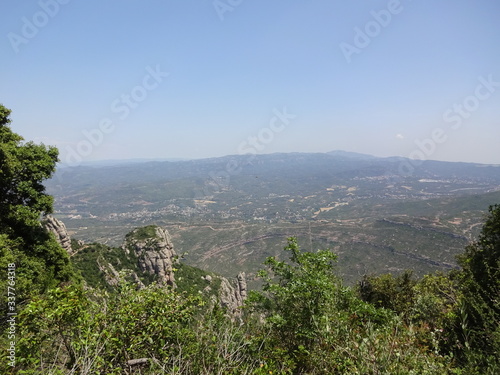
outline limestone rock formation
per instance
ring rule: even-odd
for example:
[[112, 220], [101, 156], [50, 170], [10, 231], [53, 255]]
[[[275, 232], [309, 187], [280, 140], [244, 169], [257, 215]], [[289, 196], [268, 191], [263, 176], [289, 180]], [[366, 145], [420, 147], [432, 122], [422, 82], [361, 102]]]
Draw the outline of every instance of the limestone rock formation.
[[75, 253], [72, 248], [71, 243], [71, 239], [63, 222], [54, 217], [50, 215], [46, 215], [45, 220], [44, 219], [43, 224], [47, 230], [55, 235], [56, 239], [63, 249], [67, 251], [69, 255], [73, 255]]
[[242, 303], [244, 302], [247, 296], [247, 289], [246, 276], [245, 272], [240, 272], [237, 277], [238, 282], [238, 286], [239, 296]]
[[169, 234], [167, 231], [157, 226], [150, 226], [142, 228], [138, 228], [127, 235], [123, 247], [124, 251], [133, 251], [138, 259], [138, 265], [141, 271], [147, 273], [157, 275], [159, 284], [175, 286], [175, 282], [173, 270], [173, 266], [176, 254]]
[[138, 289], [144, 289], [145, 287], [144, 283], [141, 280], [135, 272], [133, 272], [132, 275], [133, 280]]
[[219, 292], [219, 297], [221, 305], [227, 309], [230, 314], [237, 316], [241, 315], [241, 309], [247, 296], [246, 276], [244, 272], [238, 273], [237, 279], [234, 285], [226, 278], [222, 277], [221, 280], [221, 284]]
[[118, 285], [120, 279], [120, 275], [119, 274], [113, 266], [113, 265], [107, 262], [106, 261], [103, 265], [97, 258], [97, 263], [99, 270], [104, 274], [105, 282], [111, 286], [115, 286]]

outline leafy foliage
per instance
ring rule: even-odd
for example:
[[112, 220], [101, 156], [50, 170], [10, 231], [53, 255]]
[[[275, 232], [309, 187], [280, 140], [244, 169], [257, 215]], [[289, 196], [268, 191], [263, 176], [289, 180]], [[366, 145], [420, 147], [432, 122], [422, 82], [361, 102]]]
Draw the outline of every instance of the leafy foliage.
[[[314, 339], [324, 328], [324, 322], [328, 315], [331, 306], [338, 294], [340, 284], [333, 271], [333, 263], [337, 257], [328, 250], [315, 253], [301, 252], [295, 238], [289, 238], [285, 251], [290, 252], [290, 263], [279, 261], [274, 257], [269, 257], [264, 264], [268, 266], [271, 272], [262, 270], [259, 275], [264, 278], [265, 282], [263, 289], [265, 293], [254, 296], [269, 313], [267, 319], [272, 327], [277, 328], [280, 335], [279, 340], [292, 350], [298, 350], [299, 346], [309, 347]], [[296, 337], [299, 341], [295, 342]]]
[[[176, 265], [175, 274], [177, 290], [179, 292], [185, 292], [189, 294], [198, 295], [204, 294], [207, 297], [216, 297], [219, 291], [221, 283], [221, 279], [216, 274], [205, 271], [182, 262]], [[207, 275], [212, 278], [210, 282], [206, 280]]]
[[378, 276], [369, 276], [365, 275], [362, 280], [358, 283], [358, 291], [362, 299], [376, 306], [392, 310], [398, 314], [408, 312], [410, 307], [413, 303], [415, 296], [414, 287], [417, 282], [413, 279], [411, 271], [407, 271], [402, 274], [395, 277], [391, 274], [385, 274]]
[[471, 373], [478, 371], [484, 373], [500, 373], [500, 360], [498, 356], [500, 352], [500, 204], [489, 207], [489, 213], [478, 240], [467, 247], [465, 253], [459, 257], [459, 262], [462, 267], [460, 275], [460, 288], [463, 296], [458, 312], [457, 332], [459, 344], [459, 354]]
[[135, 290], [131, 284], [122, 281], [117, 294], [90, 295], [77, 286], [53, 289], [45, 296], [33, 299], [25, 308], [19, 318], [22, 338], [19, 345], [21, 368], [27, 373], [47, 373], [50, 368], [67, 369], [84, 373], [94, 373], [119, 374], [127, 369], [127, 361], [134, 359], [147, 357], [152, 361], [166, 361], [177, 354], [180, 346], [186, 348], [193, 338], [188, 326], [199, 304], [199, 300], [194, 297], [187, 297], [170, 290], [153, 285], [141, 290]]
[[11, 111], [0, 105], [0, 219], [0, 231], [16, 237], [31, 238], [31, 232], [39, 223], [40, 214], [51, 213], [52, 209], [53, 198], [46, 194], [42, 181], [50, 177], [55, 172], [55, 164], [58, 159], [58, 152], [56, 148], [42, 145], [36, 145], [32, 142], [23, 143], [22, 137], [12, 132], [8, 125], [11, 121], [9, 117]]
[[[24, 142], [22, 137], [11, 130], [9, 126], [10, 121], [10, 111], [0, 104], [0, 264], [4, 266], [9, 263], [16, 263], [16, 298], [20, 302], [58, 285], [59, 283], [77, 279], [67, 254], [58, 244], [54, 238], [39, 224], [41, 216], [52, 212], [53, 198], [45, 193], [45, 189], [42, 182], [53, 175], [58, 157], [58, 152], [56, 148], [43, 145], [37, 145], [32, 142]], [[0, 277], [0, 289], [6, 290], [6, 273], [2, 272]], [[4, 310], [3, 298], [0, 308]]]
[[[137, 269], [137, 258], [133, 251], [127, 252], [120, 248], [112, 247], [97, 243], [83, 245], [76, 254], [72, 258], [75, 267], [83, 276], [88, 286], [95, 288], [100, 288], [105, 289], [110, 292], [113, 291], [113, 287], [105, 280], [107, 276], [106, 271], [109, 263], [116, 271], [131, 271]], [[141, 281], [147, 285], [153, 281], [155, 275], [145, 274], [141, 274]], [[126, 278], [129, 282], [133, 279]]]
[[127, 240], [140, 240], [151, 239], [156, 237], [156, 225], [149, 225], [147, 226], [138, 228], [135, 230], [127, 234], [126, 237]]
[[385, 309], [376, 307], [359, 299], [350, 288], [344, 287], [334, 272], [335, 254], [328, 250], [323, 250], [313, 253], [300, 251], [295, 238], [290, 238], [285, 250], [291, 254], [289, 263], [272, 258], [268, 258], [265, 263], [270, 270], [260, 272], [265, 279], [264, 289], [262, 293], [253, 293], [249, 305], [265, 315], [265, 325], [261, 333], [264, 347], [273, 362], [283, 359], [289, 365], [289, 371], [294, 374], [396, 373], [447, 373], [441, 357], [432, 355], [424, 346], [419, 345], [417, 331], [404, 327], [402, 319]]

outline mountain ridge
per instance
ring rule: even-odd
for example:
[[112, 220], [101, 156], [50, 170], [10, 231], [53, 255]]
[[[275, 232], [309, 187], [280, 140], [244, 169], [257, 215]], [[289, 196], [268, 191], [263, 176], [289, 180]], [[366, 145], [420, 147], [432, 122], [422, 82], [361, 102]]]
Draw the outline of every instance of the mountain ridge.
[[[231, 154], [219, 156], [213, 156], [197, 158], [182, 158], [178, 157], [164, 158], [143, 158], [121, 159], [108, 159], [83, 161], [77, 164], [65, 163], [59, 163], [59, 168], [95, 167], [124, 166], [148, 163], [157, 163], [168, 162], [172, 163], [210, 160], [245, 157], [279, 155], [300, 155], [298, 154], [311, 155], [324, 154], [336, 157], [364, 160], [373, 160], [380, 159], [400, 161], [407, 161], [420, 162], [417, 160], [402, 156], [377, 156], [363, 153], [341, 150], [332, 150], [325, 152], [280, 152], [256, 154]], [[487, 163], [464, 161], [448, 161], [433, 159], [426, 159], [423, 161], [431, 161], [443, 163], [450, 163], [473, 164], [491, 166], [500, 166], [500, 163]]]

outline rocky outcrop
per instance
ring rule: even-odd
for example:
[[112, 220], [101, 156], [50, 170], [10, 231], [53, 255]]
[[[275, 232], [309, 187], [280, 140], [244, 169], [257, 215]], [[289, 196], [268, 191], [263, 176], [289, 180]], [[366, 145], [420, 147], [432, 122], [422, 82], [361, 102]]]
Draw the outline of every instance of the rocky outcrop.
[[144, 283], [141, 280], [135, 272], [133, 272], [132, 275], [133, 280], [138, 289], [144, 289], [145, 287]]
[[56, 239], [63, 249], [66, 250], [69, 255], [73, 255], [75, 253], [72, 248], [71, 243], [71, 239], [63, 222], [52, 216], [48, 215], [44, 218], [43, 224], [47, 230], [55, 235]]
[[107, 262], [101, 263], [98, 258], [97, 260], [97, 264], [100, 271], [104, 276], [106, 283], [111, 286], [115, 286], [119, 284], [120, 279], [120, 275], [119, 274], [113, 266], [113, 265]]
[[237, 277], [238, 283], [238, 292], [240, 299], [242, 303], [246, 300], [247, 296], [247, 289], [246, 276], [245, 272], [240, 272]]
[[173, 270], [173, 266], [176, 254], [169, 234], [167, 231], [157, 226], [147, 226], [149, 227], [139, 228], [135, 230], [127, 235], [123, 247], [124, 251], [133, 251], [138, 260], [138, 265], [141, 271], [147, 273], [156, 275], [160, 284], [175, 286], [175, 282]]
[[229, 313], [235, 316], [241, 316], [241, 309], [247, 296], [246, 274], [242, 272], [238, 274], [236, 282], [233, 285], [227, 278], [221, 277], [221, 284], [219, 292], [219, 297], [221, 305], [227, 309]]

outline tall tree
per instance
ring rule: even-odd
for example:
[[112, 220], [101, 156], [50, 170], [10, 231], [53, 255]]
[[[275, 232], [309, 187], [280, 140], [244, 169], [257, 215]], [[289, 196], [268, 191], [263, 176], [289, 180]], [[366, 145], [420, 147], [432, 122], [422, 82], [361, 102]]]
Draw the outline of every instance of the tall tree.
[[10, 127], [10, 110], [0, 104], [0, 265], [2, 269], [0, 283], [3, 287], [6, 282], [5, 277], [8, 265], [14, 265], [15, 273], [16, 296], [19, 301], [46, 290], [62, 282], [71, 280], [75, 276], [68, 256], [52, 236], [42, 227], [40, 220], [42, 216], [52, 212], [53, 206], [53, 198], [46, 193], [43, 181], [53, 175], [58, 158], [58, 150], [54, 147], [25, 142], [21, 136], [13, 132]]
[[490, 206], [488, 215], [478, 240], [466, 247], [465, 253], [458, 258], [461, 268], [460, 279], [463, 296], [459, 317], [460, 321], [458, 325], [459, 335], [468, 361], [473, 362], [475, 366], [481, 368], [482, 373], [488, 373], [485, 369], [495, 371], [500, 371], [500, 360], [498, 356], [500, 349], [500, 205]]
[[24, 234], [32, 228], [39, 226], [40, 215], [52, 212], [53, 198], [46, 194], [42, 181], [51, 177], [55, 170], [55, 166], [58, 160], [58, 150], [54, 147], [42, 145], [37, 145], [32, 142], [24, 143], [21, 136], [13, 132], [8, 125], [11, 121], [9, 117], [11, 111], [0, 104], [0, 231], [4, 233], [18, 235]]

